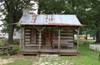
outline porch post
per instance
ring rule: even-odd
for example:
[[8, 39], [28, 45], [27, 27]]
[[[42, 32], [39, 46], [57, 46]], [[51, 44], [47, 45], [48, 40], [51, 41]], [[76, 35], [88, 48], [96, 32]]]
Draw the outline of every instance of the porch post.
[[60, 47], [61, 37], [60, 38], [61, 32], [60, 28], [59, 26], [58, 35], [58, 51], [60, 51]]
[[24, 36], [25, 38], [25, 33], [24, 32], [25, 28], [26, 27], [22, 28], [22, 33], [21, 31], [22, 35], [21, 33], [22, 37], [22, 47], [24, 50], [25, 45], [25, 41]]
[[39, 52], [41, 48], [41, 40], [42, 42], [41, 37], [41, 31], [39, 31]]
[[46, 28], [44, 27], [40, 28], [42, 29], [37, 28], [34, 26], [37, 30], [39, 33], [39, 50], [40, 52], [42, 41], [42, 31]]
[[22, 28], [20, 26], [20, 49], [22, 49]]
[[77, 38], [77, 50], [79, 47], [79, 29], [78, 27]]
[[20, 49], [24, 49], [24, 42], [25, 44], [24, 39], [24, 28], [20, 27]]

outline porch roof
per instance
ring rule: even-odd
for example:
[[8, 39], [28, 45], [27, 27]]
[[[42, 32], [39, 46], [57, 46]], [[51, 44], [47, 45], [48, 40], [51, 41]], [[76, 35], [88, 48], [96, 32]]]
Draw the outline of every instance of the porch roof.
[[28, 15], [26, 16], [22, 16], [19, 22], [20, 25], [52, 25], [57, 26], [55, 25], [60, 26], [82, 26], [82, 24], [81, 24], [76, 16], [77, 15]]

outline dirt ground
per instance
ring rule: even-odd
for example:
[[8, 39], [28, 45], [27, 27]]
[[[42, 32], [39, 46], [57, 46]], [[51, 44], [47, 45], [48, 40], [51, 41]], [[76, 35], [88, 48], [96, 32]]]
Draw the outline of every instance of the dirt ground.
[[11, 58], [5, 59], [0, 58], [0, 65], [6, 64], [14, 62], [15, 58]]

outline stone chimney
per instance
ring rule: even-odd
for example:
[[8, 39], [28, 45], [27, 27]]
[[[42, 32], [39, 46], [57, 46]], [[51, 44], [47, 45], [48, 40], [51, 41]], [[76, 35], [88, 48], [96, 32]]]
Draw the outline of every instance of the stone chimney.
[[37, 15], [38, 13], [38, 1], [34, 0], [31, 0], [30, 3], [30, 4], [29, 8], [27, 8], [23, 9], [23, 16], [27, 16], [31, 14], [33, 14]]
[[30, 9], [23, 9], [23, 16], [27, 16], [30, 15], [29, 10]]

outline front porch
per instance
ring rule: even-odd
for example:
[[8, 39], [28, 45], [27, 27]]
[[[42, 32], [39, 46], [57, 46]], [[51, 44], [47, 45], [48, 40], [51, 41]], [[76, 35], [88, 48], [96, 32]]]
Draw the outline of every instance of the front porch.
[[39, 49], [41, 50], [37, 49], [32, 49], [34, 50], [30, 49], [25, 49], [21, 50], [23, 54], [38, 54], [36, 55], [45, 54], [52, 54], [65, 55], [78, 55], [80, 53], [75, 49], [59, 49], [61, 50], [53, 49]]
[[74, 42], [74, 29], [78, 29], [74, 27], [64, 27], [58, 26], [60, 27], [56, 26], [52, 27], [54, 26], [23, 26], [21, 29], [22, 36], [21, 37], [21, 42], [20, 47], [22, 52], [24, 52], [28, 54], [30, 53], [35, 54], [45, 53], [54, 54], [68, 55], [72, 55], [70, 54], [74, 55], [78, 53], [77, 51], [78, 45], [75, 47]]

